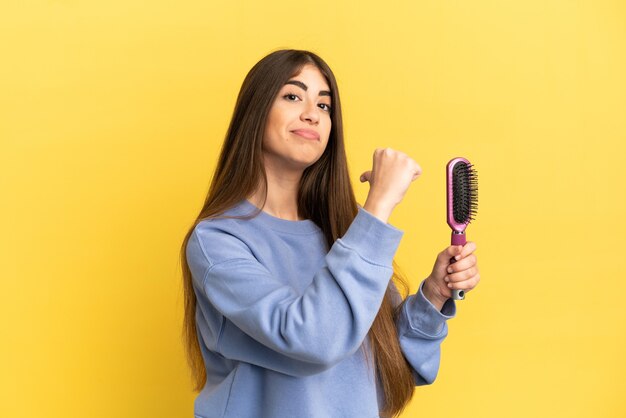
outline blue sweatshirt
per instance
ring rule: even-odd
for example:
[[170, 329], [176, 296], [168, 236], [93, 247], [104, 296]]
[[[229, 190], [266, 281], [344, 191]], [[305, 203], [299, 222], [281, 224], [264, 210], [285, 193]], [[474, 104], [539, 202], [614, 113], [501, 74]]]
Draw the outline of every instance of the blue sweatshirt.
[[[312, 220], [290, 221], [274, 217], [264, 212], [249, 220], [223, 219], [202, 220], [195, 228], [189, 240], [186, 254], [197, 299], [196, 316], [198, 336], [207, 372], [207, 382], [195, 401], [195, 417], [203, 418], [376, 418], [382, 408], [382, 390], [377, 382], [371, 353], [365, 358], [360, 346], [369, 351], [368, 332], [377, 314], [387, 287], [392, 286], [396, 296], [394, 305], [402, 301], [392, 281], [392, 259], [399, 245], [403, 232], [359, 207], [357, 215], [344, 235], [328, 248], [321, 230]], [[450, 298], [439, 312], [422, 294], [422, 281], [418, 293], [408, 296], [397, 324], [398, 334], [403, 353], [412, 367], [416, 386], [434, 382], [439, 367], [441, 342], [447, 334], [446, 320], [455, 316], [456, 306]], [[258, 209], [245, 199], [224, 214], [230, 216], [249, 215]]]

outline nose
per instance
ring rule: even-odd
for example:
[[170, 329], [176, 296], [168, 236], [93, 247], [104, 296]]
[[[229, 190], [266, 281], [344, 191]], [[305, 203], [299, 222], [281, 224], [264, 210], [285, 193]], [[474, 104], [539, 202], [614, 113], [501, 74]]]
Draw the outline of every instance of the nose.
[[319, 115], [317, 109], [317, 105], [312, 101], [308, 102], [310, 103], [305, 103], [300, 118], [302, 120], [313, 124], [317, 124], [319, 120]]

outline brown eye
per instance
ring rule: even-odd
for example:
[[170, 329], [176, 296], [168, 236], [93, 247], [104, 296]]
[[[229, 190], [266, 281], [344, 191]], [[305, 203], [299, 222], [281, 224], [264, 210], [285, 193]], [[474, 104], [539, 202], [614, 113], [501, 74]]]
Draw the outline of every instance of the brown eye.
[[295, 101], [300, 98], [298, 96], [294, 94], [289, 93], [287, 94], [286, 94], [282, 97], [290, 101]]
[[327, 112], [330, 112], [331, 110], [331, 106], [327, 104], [323, 103], [319, 104], [320, 107], [321, 108]]

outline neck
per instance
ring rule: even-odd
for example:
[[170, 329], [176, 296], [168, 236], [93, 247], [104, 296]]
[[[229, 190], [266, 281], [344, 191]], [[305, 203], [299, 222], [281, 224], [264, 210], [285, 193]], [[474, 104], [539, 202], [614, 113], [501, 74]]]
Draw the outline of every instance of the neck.
[[299, 215], [297, 199], [300, 182], [303, 170], [294, 170], [290, 171], [284, 170], [279, 171], [272, 169], [271, 165], [266, 164], [265, 169], [267, 180], [267, 197], [263, 203], [264, 191], [260, 186], [248, 199], [251, 203], [260, 208], [265, 212], [275, 217], [292, 221], [302, 220]]

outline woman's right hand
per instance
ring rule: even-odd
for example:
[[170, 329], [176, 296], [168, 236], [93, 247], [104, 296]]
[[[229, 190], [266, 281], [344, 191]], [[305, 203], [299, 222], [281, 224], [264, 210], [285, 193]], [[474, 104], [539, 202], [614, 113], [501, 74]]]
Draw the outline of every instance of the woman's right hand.
[[386, 223], [393, 210], [402, 200], [411, 183], [421, 175], [422, 171], [420, 166], [406, 154], [389, 148], [377, 148], [373, 155], [373, 165], [372, 170], [364, 172], [360, 178], [361, 182], [369, 181], [370, 185], [369, 193], [363, 208]]

